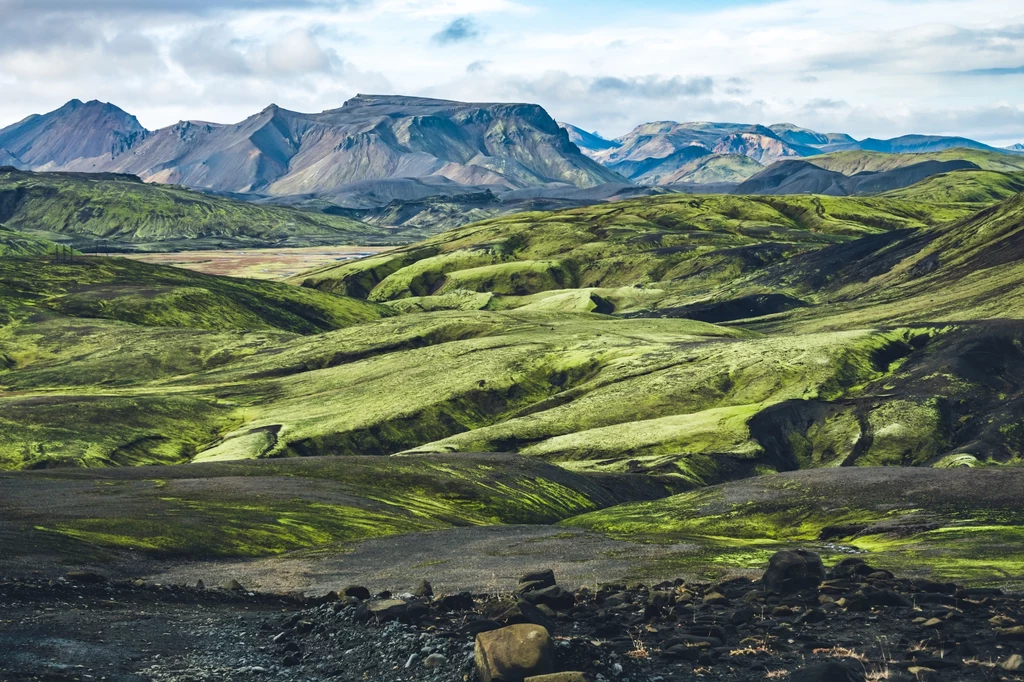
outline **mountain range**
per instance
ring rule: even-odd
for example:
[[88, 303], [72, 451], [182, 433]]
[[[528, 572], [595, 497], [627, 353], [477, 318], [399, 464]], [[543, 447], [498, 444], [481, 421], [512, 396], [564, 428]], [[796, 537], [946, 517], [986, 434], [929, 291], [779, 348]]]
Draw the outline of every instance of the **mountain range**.
[[353, 183], [396, 178], [444, 178], [461, 185], [486, 185], [509, 189], [561, 183], [583, 188], [623, 180], [613, 172], [583, 155], [541, 107], [527, 104], [470, 104], [418, 98], [359, 95], [340, 108], [316, 114], [294, 112], [272, 105], [239, 123], [227, 125], [187, 120], [156, 131], [145, 130], [134, 117], [111, 104], [73, 100], [53, 113], [31, 116], [0, 131], [0, 148], [32, 170], [129, 173], [151, 182], [180, 184], [205, 190], [276, 195], [316, 194], [327, 195]]
[[[643, 188], [632, 194], [664, 191], [790, 194], [812, 192], [859, 194], [898, 190], [936, 173], [968, 168], [1016, 172], [1024, 145], [999, 150], [968, 138], [912, 135], [886, 140], [870, 138], [859, 141], [844, 133], [822, 133], [787, 123], [765, 126], [736, 123], [660, 121], [642, 124], [620, 138], [609, 140], [568, 123], [557, 123], [541, 106], [530, 104], [470, 103], [402, 96], [357, 95], [339, 108], [311, 115], [272, 106], [234, 125], [189, 120], [150, 132], [132, 115], [110, 103], [73, 101], [50, 113], [32, 116], [0, 130], [0, 165], [22, 170], [132, 174], [148, 182], [180, 185], [223, 196], [328, 211], [338, 207], [393, 216], [411, 214], [405, 206], [429, 201], [436, 215], [438, 197], [477, 204], [485, 191], [491, 204], [516, 203], [487, 209], [499, 214], [521, 210], [536, 201], [589, 202], [606, 200], [637, 184]], [[873, 153], [895, 159], [884, 168], [861, 167]], [[981, 163], [968, 157], [977, 153], [995, 155]], [[1012, 160], [1002, 169], [992, 158]], [[871, 178], [853, 176], [865, 171], [879, 174]], [[953, 149], [953, 156], [934, 157]]]
[[673, 185], [679, 183], [741, 183], [777, 161], [806, 158], [843, 151], [866, 151], [890, 154], [907, 153], [931, 153], [957, 148], [1009, 153], [1024, 150], [1024, 145], [1001, 150], [967, 138], [920, 135], [908, 135], [886, 140], [870, 138], [859, 141], [845, 133], [821, 133], [786, 123], [767, 126], [732, 123], [660, 121], [641, 125], [622, 137], [610, 140], [565, 123], [561, 124], [585, 154], [641, 185]]

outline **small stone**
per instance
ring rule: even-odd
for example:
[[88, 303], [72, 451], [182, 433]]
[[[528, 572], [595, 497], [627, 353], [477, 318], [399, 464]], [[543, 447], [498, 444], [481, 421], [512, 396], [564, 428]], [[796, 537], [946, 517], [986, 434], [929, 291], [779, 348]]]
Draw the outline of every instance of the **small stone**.
[[944, 623], [944, 621], [938, 618], [932, 618], [927, 620], [921, 624], [922, 627], [930, 629], [934, 629], [941, 628]]
[[710, 592], [704, 596], [703, 600], [705, 604], [713, 605], [717, 605], [721, 606], [730, 604], [728, 598], [717, 592]]
[[107, 582], [107, 578], [100, 574], [89, 571], [71, 571], [66, 574], [66, 579], [72, 582], [83, 584], [102, 584]]
[[200, 579], [200, 580], [197, 581], [195, 588], [198, 590], [205, 590], [206, 588], [204, 581]]
[[441, 667], [448, 663], [448, 659], [442, 654], [435, 653], [426, 657], [424, 661], [424, 666], [431, 669]]
[[1016, 672], [1024, 668], [1024, 657], [1018, 654], [1015, 654], [1010, 656], [1007, 660], [999, 664], [1001, 669], [1011, 672]]
[[239, 581], [235, 579], [231, 579], [231, 580], [224, 584], [223, 588], [230, 591], [240, 592], [244, 591], [244, 588]]
[[534, 676], [526, 678], [523, 682], [590, 682], [590, 678], [583, 672], [561, 672], [544, 675]]
[[1024, 640], [1024, 626], [1012, 626], [1014, 627], [1002, 628], [996, 628], [996, 634], [998, 639], [1008, 641], [1020, 641]]
[[413, 596], [420, 597], [433, 597], [433, 590], [431, 585], [427, 580], [422, 580], [412, 592]]

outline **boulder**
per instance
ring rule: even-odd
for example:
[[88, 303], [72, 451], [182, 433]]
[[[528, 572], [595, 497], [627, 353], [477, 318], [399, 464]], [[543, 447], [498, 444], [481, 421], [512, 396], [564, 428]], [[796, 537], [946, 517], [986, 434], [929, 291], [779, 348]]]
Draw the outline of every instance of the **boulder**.
[[548, 674], [554, 671], [552, 638], [546, 628], [532, 624], [519, 624], [480, 634], [476, 636], [474, 659], [481, 682], [519, 682], [525, 678]]
[[362, 586], [358, 586], [352, 585], [353, 586], [348, 586], [342, 589], [340, 593], [343, 596], [359, 599], [363, 601], [370, 599], [371, 595], [368, 589]]
[[427, 580], [422, 580], [412, 592], [413, 595], [417, 597], [433, 597], [433, 590], [431, 585]]
[[409, 606], [407, 602], [397, 599], [382, 599], [368, 602], [366, 606], [371, 616], [375, 618], [379, 622], [387, 622], [400, 619], [408, 612]]
[[570, 609], [575, 603], [575, 594], [556, 585], [553, 585], [542, 589], [529, 591], [521, 593], [521, 598], [535, 605], [544, 605], [556, 611]]
[[829, 662], [808, 667], [793, 672], [789, 678], [790, 682], [865, 682], [864, 676], [860, 671], [837, 662]]
[[761, 579], [768, 590], [781, 594], [787, 594], [807, 589], [817, 588], [822, 582], [825, 576], [824, 566], [819, 555], [805, 549], [779, 551], [771, 557], [768, 568]]
[[521, 593], [544, 589], [550, 587], [555, 586], [556, 582], [553, 570], [547, 569], [528, 573], [520, 578], [516, 592]]

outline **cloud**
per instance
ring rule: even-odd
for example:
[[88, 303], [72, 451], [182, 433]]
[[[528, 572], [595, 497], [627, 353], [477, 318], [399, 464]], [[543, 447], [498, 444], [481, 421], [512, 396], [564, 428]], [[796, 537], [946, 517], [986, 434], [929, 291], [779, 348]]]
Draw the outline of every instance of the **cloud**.
[[1024, 75], [1024, 65], [1016, 67], [996, 67], [977, 69], [973, 69], [965, 71], [957, 71], [951, 72], [952, 75], [971, 76], [1001, 76]]
[[294, 29], [265, 47], [264, 56], [267, 69], [274, 75], [288, 75], [330, 72], [339, 60], [334, 52], [325, 50], [306, 30]]
[[703, 77], [683, 79], [677, 76], [668, 79], [654, 75], [650, 75], [642, 77], [622, 78], [614, 77], [602, 77], [594, 79], [590, 85], [591, 90], [598, 93], [615, 93], [619, 95], [649, 99], [672, 99], [689, 97], [710, 94], [714, 84], [712, 79], [708, 77]]
[[241, 46], [234, 40], [228, 37], [227, 30], [223, 25], [207, 26], [180, 39], [171, 46], [170, 57], [179, 64], [193, 77], [200, 77], [204, 75], [247, 75], [251, 73], [251, 69]]
[[448, 45], [467, 42], [478, 39], [482, 34], [482, 29], [476, 21], [470, 17], [461, 17], [452, 21], [440, 31], [434, 34], [431, 39], [435, 43], [441, 45]]
[[466, 67], [466, 72], [471, 74], [476, 73], [481, 73], [489, 69], [493, 62], [489, 60], [479, 60], [471, 63]]
[[804, 112], [811, 112], [821, 110], [836, 110], [848, 108], [848, 104], [846, 101], [827, 98], [818, 98], [808, 101], [803, 107]]

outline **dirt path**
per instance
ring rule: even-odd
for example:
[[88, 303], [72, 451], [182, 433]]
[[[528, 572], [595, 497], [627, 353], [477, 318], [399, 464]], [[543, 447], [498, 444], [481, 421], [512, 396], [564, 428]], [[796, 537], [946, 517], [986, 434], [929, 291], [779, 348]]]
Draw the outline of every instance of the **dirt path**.
[[[598, 534], [549, 526], [495, 526], [487, 527], [466, 527], [365, 541], [344, 551], [324, 550], [285, 557], [240, 561], [182, 563], [150, 574], [147, 579], [169, 583], [192, 583], [201, 579], [207, 584], [221, 584], [235, 578], [248, 587], [282, 592], [303, 591], [314, 596], [351, 584], [362, 584], [373, 590], [399, 591], [413, 588], [421, 579], [428, 579], [439, 591], [462, 590], [487, 593], [510, 592], [521, 575], [540, 568], [553, 568], [564, 585], [574, 587], [628, 578], [659, 580], [674, 577], [671, 558], [696, 552], [696, 546], [684, 544], [660, 545], [614, 540]], [[663, 562], [666, 567], [660, 571], [657, 566]]]

